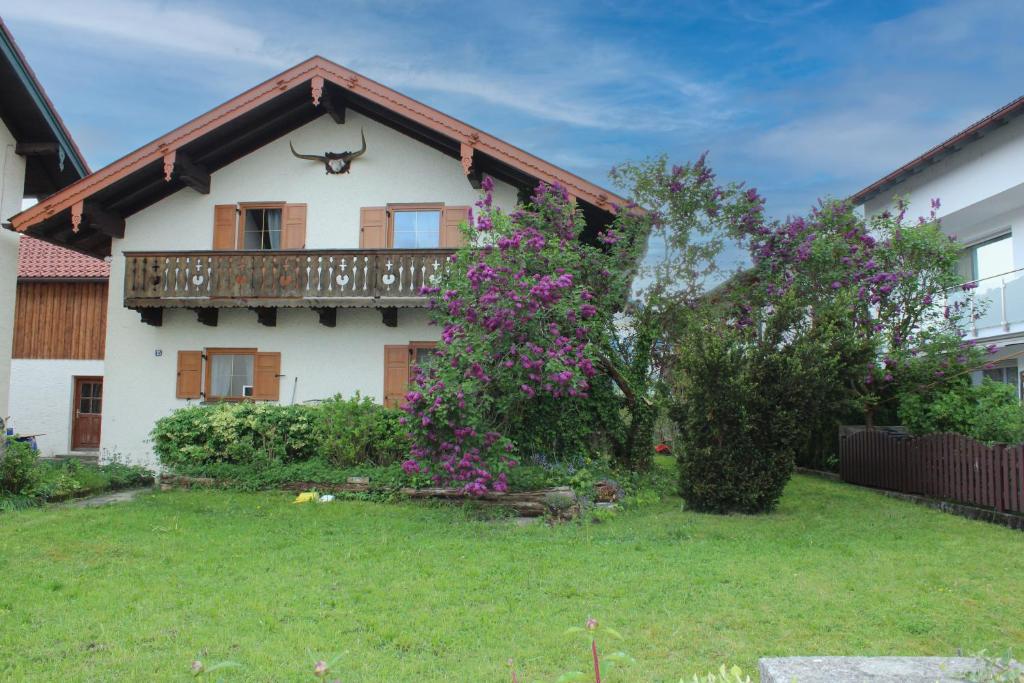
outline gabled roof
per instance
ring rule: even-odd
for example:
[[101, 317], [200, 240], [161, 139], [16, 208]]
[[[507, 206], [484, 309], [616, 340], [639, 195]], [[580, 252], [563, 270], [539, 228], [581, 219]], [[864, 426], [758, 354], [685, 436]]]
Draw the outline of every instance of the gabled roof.
[[346, 108], [360, 112], [461, 161], [471, 180], [485, 173], [525, 190], [532, 190], [538, 181], [561, 184], [577, 198], [587, 218], [611, 215], [625, 200], [596, 185], [467, 124], [317, 55], [249, 90], [77, 182], [57, 194], [12, 218], [14, 228], [98, 257], [109, 254], [111, 236], [123, 236], [124, 218], [188, 185], [202, 191], [210, 173], [328, 112], [338, 122], [344, 121]]
[[0, 93], [4, 93], [0, 115], [17, 142], [16, 152], [26, 157], [25, 196], [45, 196], [87, 175], [89, 170], [84, 158], [7, 27], [0, 18]]
[[18, 279], [107, 279], [109, 275], [109, 264], [103, 260], [88, 256], [27, 236], [23, 236], [19, 241], [18, 266]]
[[881, 193], [892, 188], [925, 168], [958, 151], [968, 144], [979, 139], [992, 130], [1005, 124], [1024, 113], [1024, 95], [978, 121], [904, 165], [858, 192], [849, 198], [854, 205], [860, 205]]

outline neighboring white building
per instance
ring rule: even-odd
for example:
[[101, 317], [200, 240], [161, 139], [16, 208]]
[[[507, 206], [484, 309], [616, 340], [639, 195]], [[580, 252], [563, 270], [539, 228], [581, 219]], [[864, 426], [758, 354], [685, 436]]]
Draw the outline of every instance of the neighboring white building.
[[961, 270], [965, 283], [977, 283], [977, 300], [988, 302], [985, 311], [972, 325], [968, 337], [1000, 346], [1000, 350], [990, 358], [993, 368], [974, 373], [976, 382], [984, 376], [1011, 384], [1021, 391], [1021, 372], [1024, 368], [1024, 187], [1024, 103], [1023, 96], [981, 120], [859, 192], [851, 198], [870, 217], [892, 208], [895, 196], [910, 198], [908, 217], [928, 216], [932, 199], [938, 199], [941, 205], [938, 212], [944, 232], [955, 235], [964, 248]]
[[[111, 272], [107, 318], [101, 450], [104, 455], [152, 465], [156, 462], [146, 439], [156, 419], [192, 402], [246, 399], [298, 403], [358, 392], [395, 405], [407, 387], [412, 359], [438, 342], [440, 330], [430, 324], [420, 290], [462, 240], [458, 227], [478, 197], [482, 176], [495, 179], [494, 203], [508, 211], [540, 181], [564, 185], [584, 212], [590, 237], [610, 221], [619, 197], [466, 124], [317, 56], [254, 88], [14, 217], [14, 229], [96, 256], [110, 256]], [[365, 134], [366, 150], [344, 173], [328, 173], [325, 163], [295, 157], [289, 145], [303, 155], [358, 149]], [[332, 170], [345, 170], [343, 159]]]
[[[24, 198], [43, 198], [88, 173], [88, 167], [4, 23], [0, 19], [0, 222], [6, 223], [21, 210]], [[0, 419], [9, 416], [8, 400], [10, 380], [18, 254], [18, 235], [0, 229]]]

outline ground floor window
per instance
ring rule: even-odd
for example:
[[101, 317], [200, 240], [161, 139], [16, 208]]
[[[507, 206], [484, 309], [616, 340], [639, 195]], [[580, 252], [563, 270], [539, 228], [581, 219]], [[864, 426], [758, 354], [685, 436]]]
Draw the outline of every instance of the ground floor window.
[[436, 342], [411, 342], [406, 345], [385, 345], [384, 390], [384, 404], [388, 407], [400, 407], [408, 390], [414, 376], [416, 367], [423, 367], [429, 362], [436, 348]]
[[281, 354], [276, 352], [266, 352], [253, 348], [208, 348], [202, 351], [178, 351], [178, 360], [176, 397], [181, 398], [214, 401], [263, 400], [279, 400]]
[[251, 397], [253, 392], [255, 350], [239, 351], [208, 350], [208, 366], [206, 395], [209, 400], [226, 399], [237, 399]]

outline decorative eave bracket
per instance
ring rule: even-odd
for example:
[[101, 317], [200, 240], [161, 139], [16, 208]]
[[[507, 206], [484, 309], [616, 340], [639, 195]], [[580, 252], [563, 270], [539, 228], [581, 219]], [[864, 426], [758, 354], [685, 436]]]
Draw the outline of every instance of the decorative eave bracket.
[[468, 142], [461, 143], [460, 148], [460, 157], [463, 170], [469, 181], [472, 188], [480, 190], [482, 182], [482, 175], [479, 169], [474, 166], [474, 157], [475, 145], [479, 140], [478, 136], [474, 135]]
[[209, 194], [211, 182], [210, 173], [203, 167], [192, 162], [190, 158], [181, 151], [172, 149], [164, 154], [163, 158], [164, 182], [170, 182], [174, 177], [177, 170], [177, 177], [185, 184], [201, 194]]
[[346, 108], [344, 100], [334, 90], [329, 87], [325, 88], [325, 82], [323, 76], [314, 76], [311, 80], [311, 90], [312, 102], [315, 107], [323, 106], [323, 108], [337, 124], [345, 124]]
[[123, 217], [105, 209], [96, 202], [89, 200], [80, 200], [71, 206], [71, 216], [72, 232], [78, 234], [83, 223], [89, 227], [100, 232], [119, 239], [124, 237], [125, 227], [125, 221]]

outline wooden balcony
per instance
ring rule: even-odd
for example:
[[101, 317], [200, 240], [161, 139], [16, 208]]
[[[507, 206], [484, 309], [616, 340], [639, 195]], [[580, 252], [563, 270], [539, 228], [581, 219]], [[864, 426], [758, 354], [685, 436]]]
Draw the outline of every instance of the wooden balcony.
[[316, 311], [324, 325], [334, 326], [337, 308], [379, 308], [387, 325], [397, 325], [397, 309], [425, 307], [428, 299], [420, 295], [421, 286], [430, 285], [445, 266], [452, 249], [423, 249], [413, 250], [384, 249], [374, 250], [216, 251], [162, 252], [125, 252], [124, 306], [140, 312], [145, 323], [161, 325], [164, 308], [195, 309], [199, 321], [209, 325], [217, 325], [217, 310], [225, 308], [248, 308], [255, 311], [261, 324], [275, 325], [277, 308], [308, 308]]

